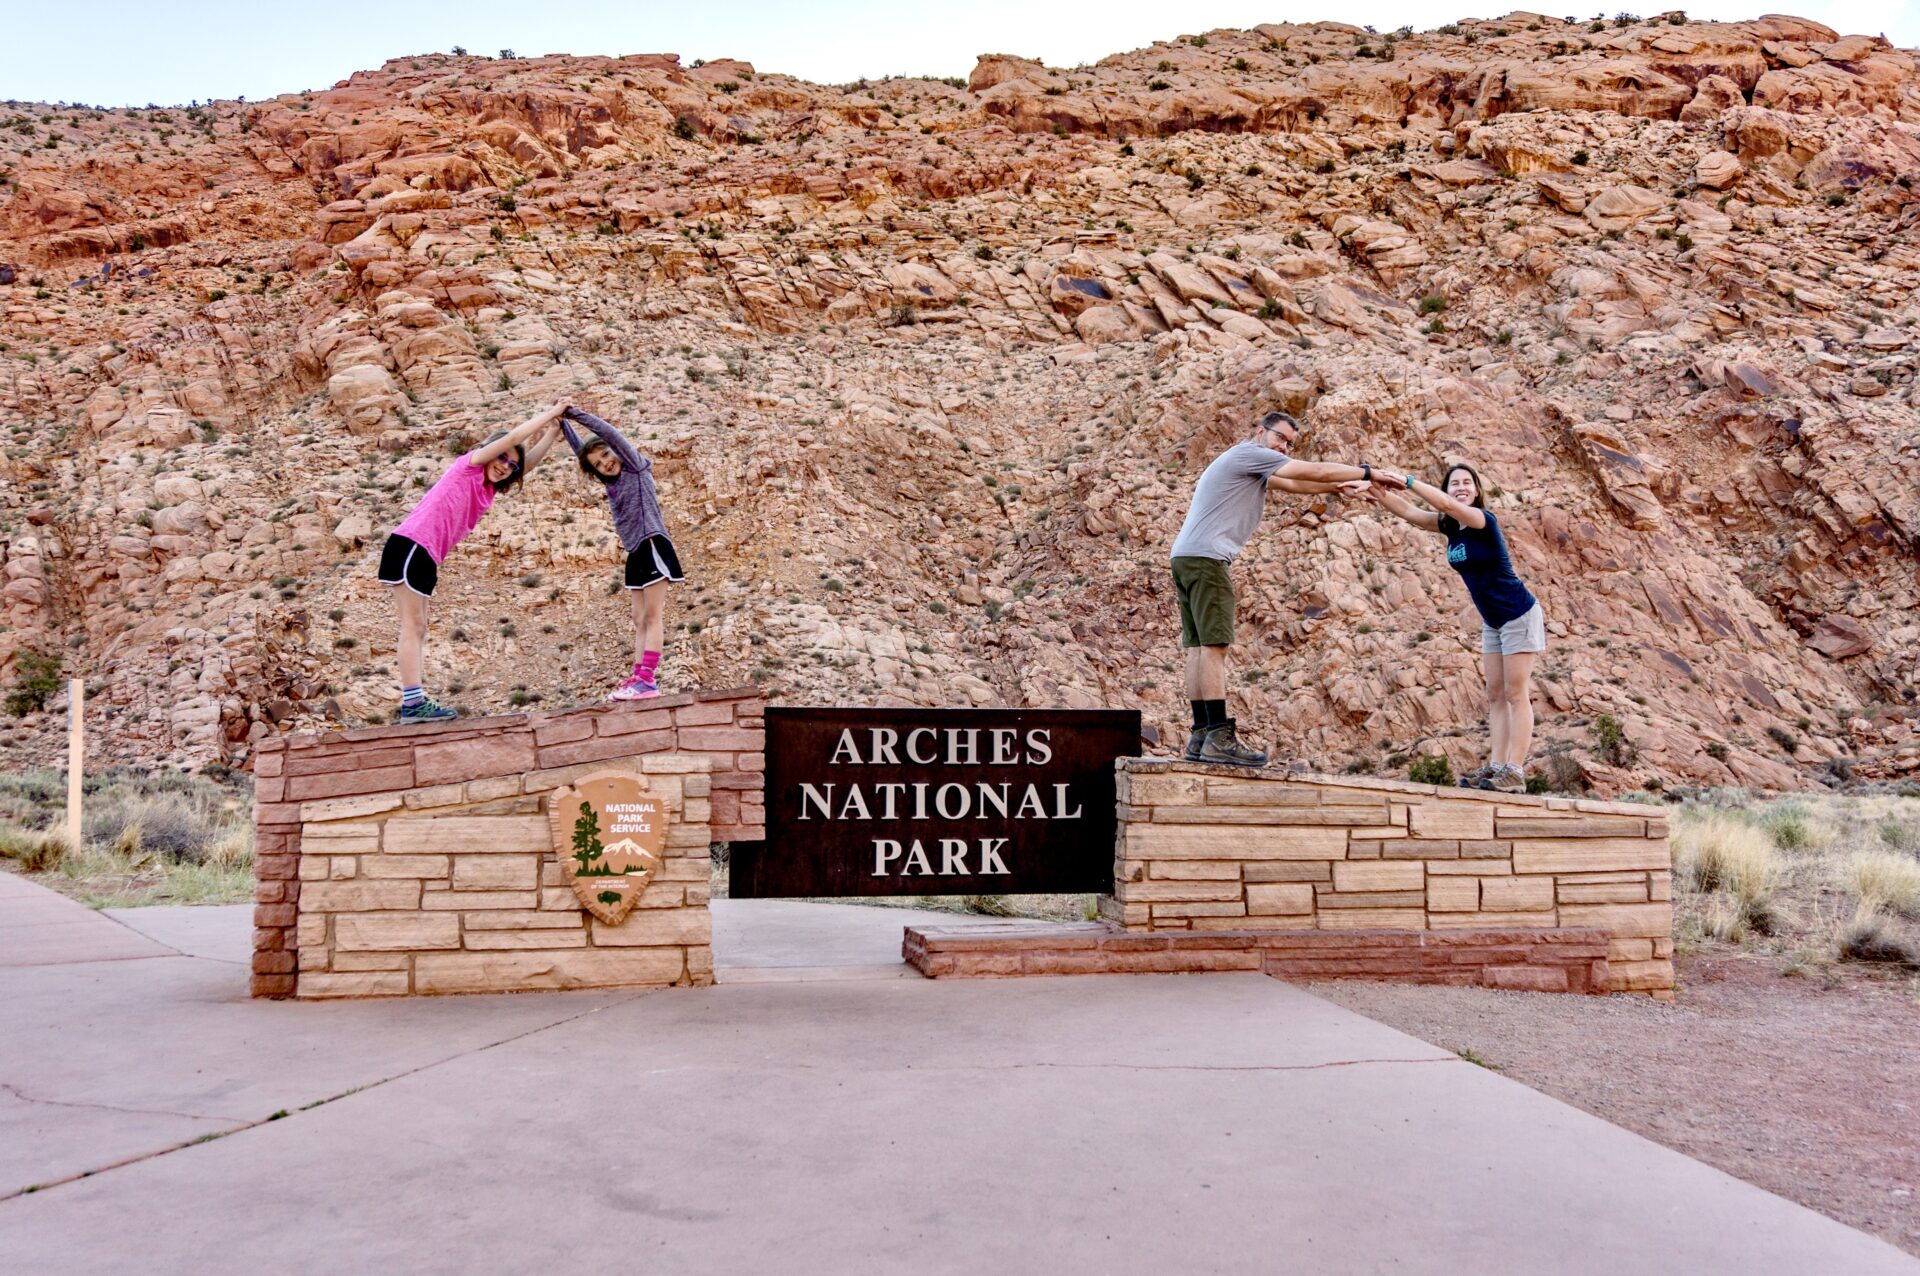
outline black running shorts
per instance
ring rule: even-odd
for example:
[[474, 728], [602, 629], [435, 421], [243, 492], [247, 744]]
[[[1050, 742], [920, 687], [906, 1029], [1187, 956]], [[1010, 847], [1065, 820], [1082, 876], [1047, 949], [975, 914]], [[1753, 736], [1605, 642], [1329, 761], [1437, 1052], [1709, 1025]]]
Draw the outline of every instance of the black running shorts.
[[404, 585], [414, 593], [423, 597], [431, 597], [437, 583], [437, 565], [425, 549], [407, 537], [393, 533], [385, 542], [378, 571], [378, 578], [381, 583], [389, 585]]
[[628, 589], [641, 589], [661, 580], [680, 582], [683, 578], [682, 569], [671, 541], [662, 533], [650, 537], [627, 555], [623, 582]]

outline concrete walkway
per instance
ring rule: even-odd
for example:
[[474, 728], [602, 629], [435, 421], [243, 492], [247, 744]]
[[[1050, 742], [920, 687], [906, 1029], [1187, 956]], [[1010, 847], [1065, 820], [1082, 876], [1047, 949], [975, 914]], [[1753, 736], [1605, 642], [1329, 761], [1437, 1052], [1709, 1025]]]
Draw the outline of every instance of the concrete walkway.
[[711, 902], [716, 983], [720, 984], [803, 981], [833, 979], [922, 978], [902, 957], [903, 929], [915, 925], [964, 926], [995, 922], [996, 918], [939, 911], [864, 905], [830, 904], [776, 900], [720, 900]]
[[0, 968], [48, 965], [153, 957], [165, 954], [170, 950], [125, 927], [104, 923], [95, 911], [8, 872], [0, 871]]
[[[169, 955], [0, 968], [0, 1195], [95, 1168], [91, 1176], [0, 1201], [0, 1250], [10, 1271], [63, 1273], [321, 1271], [492, 1272], [561, 1266], [581, 1272], [1158, 1271], [1465, 1272], [1920, 1273], [1901, 1252], [1429, 1046], [1261, 975], [1167, 976], [936, 982], [901, 979], [813, 979], [652, 992], [540, 994], [318, 1004], [248, 1002], [243, 971], [219, 958]], [[208, 919], [155, 919], [144, 928], [214, 946]], [[787, 935], [763, 953], [817, 969]]]

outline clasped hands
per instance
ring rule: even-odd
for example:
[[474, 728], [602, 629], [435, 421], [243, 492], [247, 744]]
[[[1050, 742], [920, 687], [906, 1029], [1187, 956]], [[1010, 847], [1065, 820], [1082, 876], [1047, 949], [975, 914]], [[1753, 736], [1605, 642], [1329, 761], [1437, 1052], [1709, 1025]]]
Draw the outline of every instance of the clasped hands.
[[1374, 501], [1376, 489], [1399, 489], [1407, 486], [1407, 475], [1403, 472], [1375, 465], [1369, 467], [1370, 480], [1351, 480], [1337, 485], [1341, 495]]

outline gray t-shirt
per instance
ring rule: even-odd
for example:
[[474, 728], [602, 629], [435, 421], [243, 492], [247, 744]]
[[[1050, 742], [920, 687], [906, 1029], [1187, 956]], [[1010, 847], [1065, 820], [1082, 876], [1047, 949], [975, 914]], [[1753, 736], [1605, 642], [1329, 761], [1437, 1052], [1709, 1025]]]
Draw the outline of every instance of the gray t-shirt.
[[1197, 482], [1189, 512], [1171, 550], [1171, 557], [1203, 557], [1231, 563], [1254, 535], [1263, 514], [1268, 476], [1290, 460], [1286, 454], [1245, 440], [1227, 449], [1209, 465]]

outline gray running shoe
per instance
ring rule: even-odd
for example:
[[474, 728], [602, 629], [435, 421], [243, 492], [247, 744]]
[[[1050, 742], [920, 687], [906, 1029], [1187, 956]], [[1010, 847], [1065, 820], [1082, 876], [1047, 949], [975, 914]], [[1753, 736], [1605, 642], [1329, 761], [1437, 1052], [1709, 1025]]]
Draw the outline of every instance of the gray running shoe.
[[1526, 780], [1523, 771], [1516, 766], [1506, 765], [1497, 769], [1491, 777], [1491, 782], [1486, 786], [1496, 791], [1507, 793], [1524, 793], [1526, 789]]
[[1231, 719], [1207, 729], [1197, 760], [1208, 763], [1257, 768], [1266, 767], [1268, 754], [1247, 747], [1238, 740], [1235, 721]]
[[1482, 787], [1482, 782], [1488, 778], [1493, 769], [1490, 765], [1484, 765], [1461, 775], [1458, 780], [1459, 787], [1472, 789]]

